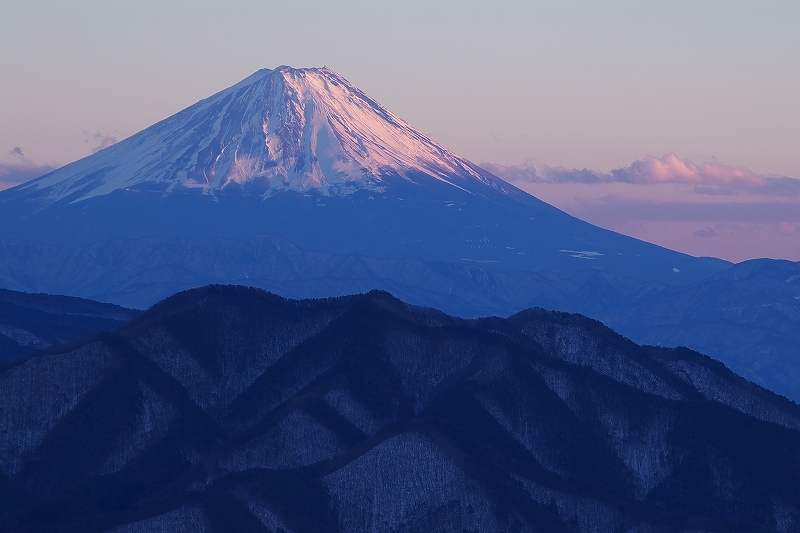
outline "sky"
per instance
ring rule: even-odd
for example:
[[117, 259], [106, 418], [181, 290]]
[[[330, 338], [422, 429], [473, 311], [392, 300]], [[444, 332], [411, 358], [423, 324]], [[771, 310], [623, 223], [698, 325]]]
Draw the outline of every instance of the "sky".
[[261, 67], [327, 65], [439, 143], [477, 163], [484, 163], [527, 191], [589, 222], [696, 255], [713, 255], [736, 261], [762, 256], [800, 260], [800, 193], [795, 185], [800, 173], [800, 41], [796, 36], [800, 7], [798, 0], [744, 1], [731, 0], [481, 1], [477, 0], [199, 1], [0, 0], [0, 188], [5, 188], [92, 153], [242, 79]]

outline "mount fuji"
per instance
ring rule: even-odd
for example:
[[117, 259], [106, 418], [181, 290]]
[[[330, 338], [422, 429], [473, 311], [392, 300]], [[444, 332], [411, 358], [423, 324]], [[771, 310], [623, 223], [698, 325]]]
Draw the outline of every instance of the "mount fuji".
[[211, 283], [234, 283], [255, 286], [292, 298], [336, 296], [382, 288], [411, 303], [434, 307], [462, 317], [509, 314], [534, 306], [584, 313], [609, 325], [636, 341], [671, 346], [682, 344], [720, 359], [750, 379], [800, 400], [800, 365], [796, 357], [800, 336], [800, 264], [763, 260], [735, 265], [718, 259], [693, 257], [593, 226], [532, 197], [434, 142], [328, 68], [279, 68], [256, 72], [244, 80], [112, 146], [23, 185], [0, 193], [0, 288], [76, 296], [142, 309], [178, 291]]
[[[375, 258], [413, 258], [462, 265], [479, 265], [494, 271], [569, 271], [594, 269], [679, 285], [703, 279], [730, 266], [722, 260], [691, 257], [592, 226], [568, 215], [519, 190], [432, 141], [328, 68], [297, 69], [283, 67], [262, 71], [106, 149], [0, 195], [0, 237], [72, 248], [116, 239], [169, 238], [225, 238], [244, 240], [264, 234], [281, 236], [304, 250], [340, 254], [357, 254]], [[152, 304], [156, 299], [125, 304]]]
[[384, 193], [394, 177], [417, 183], [412, 176], [426, 176], [468, 191], [479, 183], [507, 192], [511, 189], [492, 175], [442, 147], [404, 122], [331, 70], [279, 68], [275, 70], [261, 70], [237, 84], [137, 134], [126, 141], [21, 188], [32, 193], [46, 205], [64, 200], [75, 202], [121, 190], [149, 191], [165, 194], [195, 190], [211, 196], [232, 192], [257, 195], [262, 198], [289, 191], [324, 195], [349, 195], [361, 190]]

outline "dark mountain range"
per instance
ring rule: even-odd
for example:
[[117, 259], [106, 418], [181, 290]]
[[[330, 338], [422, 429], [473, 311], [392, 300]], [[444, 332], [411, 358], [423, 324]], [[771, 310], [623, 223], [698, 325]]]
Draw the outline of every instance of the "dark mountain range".
[[340, 298], [291, 301], [251, 288], [211, 286], [176, 295], [158, 304], [115, 333], [103, 333], [67, 347], [51, 349], [0, 372], [0, 531], [163, 532], [506, 531], [563, 532], [792, 532], [800, 529], [800, 407], [739, 377], [714, 360], [689, 350], [637, 346], [595, 321], [576, 315], [530, 309], [506, 319], [461, 320], [431, 309], [409, 306], [382, 292]]
[[[744, 278], [735, 277], [751, 267], [709, 258], [695, 258], [592, 226], [532, 197], [434, 142], [327, 68], [304, 69], [280, 68], [262, 71], [110, 147], [31, 182], [0, 193], [0, 287], [19, 291], [67, 294], [143, 309], [178, 291], [211, 283], [238, 283], [261, 287], [289, 297], [327, 297], [383, 288], [415, 304], [431, 306], [460, 316], [507, 315], [534, 306], [578, 312], [600, 319], [639, 342], [667, 345], [683, 344], [719, 358], [740, 373], [800, 401], [800, 358], [797, 353], [800, 306], [797, 291], [799, 264], [763, 263]], [[776, 272], [797, 271], [779, 279]]]
[[100, 303], [80, 298], [42, 294], [30, 294], [0, 289], [0, 363], [21, 359], [39, 350], [77, 340], [96, 332], [116, 329], [139, 314], [139, 311], [123, 308], [115, 305]]
[[701, 283], [682, 287], [647, 287], [623, 306], [610, 305], [601, 310], [595, 303], [573, 309], [598, 318], [621, 333], [643, 343], [671, 346], [687, 346], [718, 359], [749, 379], [798, 401], [800, 397], [800, 262], [760, 259], [743, 262]]

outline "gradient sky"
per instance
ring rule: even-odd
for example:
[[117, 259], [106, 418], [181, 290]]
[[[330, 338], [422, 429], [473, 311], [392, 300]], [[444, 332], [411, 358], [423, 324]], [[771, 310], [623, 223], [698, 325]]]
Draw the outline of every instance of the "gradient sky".
[[[0, 183], [4, 187], [89, 154], [92, 150], [127, 136], [243, 78], [261, 67], [328, 65], [423, 132], [470, 160], [517, 167], [517, 185], [591, 222], [695, 254], [710, 254], [737, 260], [760, 256], [800, 259], [800, 193], [793, 188], [732, 186], [718, 191], [720, 172], [749, 172], [762, 179], [800, 178], [800, 53], [800, 3], [796, 0], [746, 1], [501, 1], [241, 1], [211, 2], [189, 1], [0, 0]], [[666, 177], [631, 182], [607, 177], [588, 184], [568, 172], [577, 167], [606, 177], [640, 163], [671, 160], [668, 155], [688, 165], [718, 167], [687, 182], [667, 163]], [[562, 169], [562, 179], [543, 178], [551, 168]]]

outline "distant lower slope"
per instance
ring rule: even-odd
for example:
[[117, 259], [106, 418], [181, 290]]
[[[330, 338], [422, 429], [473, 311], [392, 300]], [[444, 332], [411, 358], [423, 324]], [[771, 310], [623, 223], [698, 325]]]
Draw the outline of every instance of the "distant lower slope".
[[340, 298], [293, 301], [249, 288], [211, 286], [175, 295], [150, 309], [116, 333], [103, 333], [67, 348], [52, 350], [0, 372], [0, 531], [160, 532], [507, 531], [556, 532], [792, 532], [800, 529], [800, 407], [739, 377], [714, 360], [688, 350], [641, 347], [585, 317], [532, 309], [505, 319], [460, 320], [431, 309], [409, 306], [382, 292]]
[[73, 341], [99, 331], [116, 329], [132, 318], [138, 315], [139, 311], [124, 308], [116, 305], [101, 303], [74, 297], [39, 294], [31, 294], [0, 289], [0, 363], [20, 359], [41, 349]]
[[[533, 306], [580, 313], [599, 320], [637, 342], [665, 346], [687, 346], [724, 362], [736, 372], [772, 390], [800, 402], [800, 263], [764, 259], [744, 262], [705, 279], [680, 285], [640, 280], [601, 270], [531, 271], [495, 271], [481, 263], [452, 263], [411, 258], [384, 258], [304, 250], [281, 236], [259, 235], [246, 240], [154, 237], [130, 240], [118, 239], [71, 248], [14, 241], [0, 241], [0, 287], [14, 290], [59, 293], [69, 290], [78, 296], [142, 309], [179, 291], [212, 283], [237, 283], [259, 287], [292, 298], [339, 296], [377, 289], [386, 290], [411, 303], [435, 308], [463, 317], [495, 315], [505, 316]], [[573, 262], [591, 264], [591, 260], [571, 258]]]

